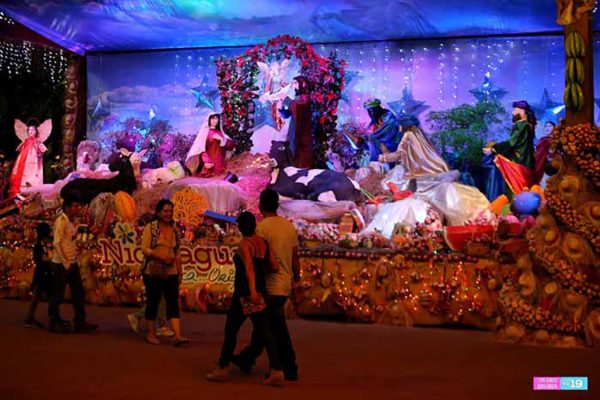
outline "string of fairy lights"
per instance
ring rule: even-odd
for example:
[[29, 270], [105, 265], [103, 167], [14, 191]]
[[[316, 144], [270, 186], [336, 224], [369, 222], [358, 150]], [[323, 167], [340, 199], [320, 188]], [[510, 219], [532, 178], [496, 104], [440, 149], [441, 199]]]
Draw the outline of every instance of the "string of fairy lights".
[[[427, 311], [432, 315], [443, 316], [453, 322], [459, 322], [468, 313], [481, 313], [487, 296], [486, 292], [495, 290], [488, 283], [498, 271], [494, 272], [475, 263], [466, 263], [462, 261], [445, 259], [435, 262], [431, 259], [427, 262], [415, 262], [392, 254], [369, 257], [364, 263], [364, 267], [347, 276], [338, 259], [325, 257], [317, 252], [307, 251], [303, 258], [302, 289], [306, 291], [312, 288], [321, 288], [324, 292], [323, 296], [310, 297], [306, 299], [314, 307], [321, 308], [331, 299], [344, 310], [347, 316], [363, 322], [373, 321], [384, 312], [385, 308], [401, 302], [412, 312]], [[372, 291], [385, 293], [385, 302], [378, 296], [371, 296]]]
[[[68, 63], [66, 52], [61, 49], [57, 49], [36, 45], [28, 41], [13, 40], [8, 38], [2, 38], [0, 41], [0, 73], [6, 73], [9, 78], [36, 73], [40, 73], [39, 68], [34, 68], [34, 64], [36, 65], [41, 64], [43, 72], [48, 74], [51, 82], [54, 86], [64, 85], [65, 81], [65, 73]], [[10, 25], [14, 25], [15, 21], [0, 11], [0, 23], [4, 23]]]
[[444, 108], [445, 81], [446, 55], [444, 45], [445, 44], [441, 43], [439, 45], [438, 64], [437, 70], [438, 80], [438, 92], [439, 94], [438, 99], [440, 108]]
[[[315, 50], [324, 57], [333, 52], [346, 61], [346, 72], [352, 74], [352, 79], [346, 81], [345, 93], [339, 105], [339, 122], [367, 122], [368, 117], [362, 105], [368, 99], [376, 97], [387, 103], [401, 100], [405, 86], [411, 92], [415, 100], [425, 101], [429, 109], [419, 117], [424, 119], [429, 111], [440, 111], [466, 103], [473, 104], [476, 100], [469, 90], [479, 88], [488, 72], [494, 85], [507, 90], [508, 94], [501, 99], [507, 108], [515, 99], [524, 99], [533, 104], [539, 101], [544, 89], [548, 89], [552, 101], [561, 102], [564, 72], [561, 63], [564, 44], [560, 37], [488, 38], [454, 40], [392, 41], [353, 43], [323, 44], [316, 45]], [[167, 58], [171, 64], [164, 67], [170, 71], [170, 82], [174, 87], [193, 88], [207, 96], [216, 89], [216, 71], [214, 61], [221, 56], [230, 57], [243, 52], [245, 48], [187, 50], [137, 55], [130, 64], [131, 72], [145, 80], [152, 79], [143, 69]], [[175, 114], [183, 108], [187, 114], [194, 114], [194, 108], [204, 106], [192, 97], [178, 96], [174, 93], [173, 101], [167, 106]], [[116, 71], [97, 71], [101, 80], [109, 84], [113, 77], [117, 79]], [[99, 55], [108, 63], [112, 57], [125, 57], [129, 55]], [[126, 70], [118, 73], [123, 75], [130, 71]]]
[[[391, 102], [401, 98], [404, 86], [411, 90], [415, 99], [425, 101], [434, 110], [440, 110], [476, 101], [469, 91], [482, 85], [485, 74], [489, 73], [494, 84], [507, 89], [509, 94], [502, 100], [508, 104], [518, 97], [537, 103], [544, 88], [548, 88], [553, 101], [561, 102], [560, 89], [564, 73], [557, 63], [558, 56], [562, 51], [563, 43], [559, 38], [541, 37], [540, 38], [482, 39], [428, 41], [421, 44], [414, 42], [382, 42], [328, 45], [320, 46], [318, 50], [322, 54], [334, 52], [347, 61], [346, 71], [358, 71], [359, 77], [346, 88], [350, 104], [340, 103], [340, 119], [352, 118], [358, 115], [365, 116], [362, 105], [367, 98], [377, 97]], [[544, 68], [544, 63], [552, 65], [549, 69]], [[515, 70], [519, 71], [515, 80]], [[536, 80], [532, 78], [532, 74], [536, 74]], [[537, 78], [541, 70], [542, 76]]]
[[7, 73], [8, 78], [35, 73], [40, 73], [39, 69], [35, 70], [34, 64], [37, 60], [41, 64], [43, 73], [47, 73], [53, 85], [61, 85], [65, 83], [65, 73], [68, 63], [65, 52], [61, 49], [52, 49], [35, 45], [27, 41], [15, 41], [3, 38], [0, 42], [0, 73]]
[[553, 40], [550, 44], [550, 56], [548, 60], [548, 65], [546, 73], [549, 73], [551, 78], [549, 92], [553, 99], [559, 98], [560, 95], [563, 89], [559, 90], [559, 86], [561, 89], [563, 85], [558, 85], [555, 78], [559, 68], [558, 61], [563, 59], [557, 58], [557, 44], [558, 40]]
[[5, 23], [9, 25], [15, 25], [15, 21], [4, 13], [5, 12], [0, 11], [0, 22]]
[[[523, 57], [522, 66], [521, 73], [522, 71], [522, 81], [527, 82], [529, 79], [529, 71], [528, 69], [529, 65], [526, 55], [528, 51], [528, 42], [527, 40], [523, 40], [521, 44], [521, 52]], [[523, 94], [525, 98], [527, 98], [529, 94], [527, 87], [528, 86], [524, 86], [523, 89]]]

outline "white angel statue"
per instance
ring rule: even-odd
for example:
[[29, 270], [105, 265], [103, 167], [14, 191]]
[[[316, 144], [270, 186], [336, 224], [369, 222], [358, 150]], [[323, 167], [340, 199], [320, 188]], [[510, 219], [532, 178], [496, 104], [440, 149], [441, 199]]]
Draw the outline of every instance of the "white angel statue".
[[262, 62], [256, 62], [261, 72], [262, 77], [265, 83], [263, 93], [260, 97], [260, 101], [264, 103], [265, 101], [274, 102], [284, 99], [287, 95], [291, 85], [286, 80], [287, 70], [291, 59], [285, 58], [280, 64], [276, 61], [274, 61], [269, 64]]
[[38, 121], [34, 119], [30, 119], [27, 124], [17, 119], [14, 126], [17, 137], [21, 140], [21, 144], [17, 148], [19, 154], [16, 160], [10, 177], [9, 198], [13, 198], [20, 193], [22, 189], [30, 187], [38, 186], [43, 184], [43, 154], [47, 149], [44, 143], [50, 135], [52, 130], [52, 122], [49, 118], [40, 125]]
[[264, 118], [256, 122], [254, 129], [254, 133], [252, 137], [253, 147], [251, 151], [253, 154], [262, 153], [268, 153], [272, 140], [283, 141], [287, 140], [289, 125], [289, 119], [284, 119], [279, 111], [282, 107], [282, 103], [286, 97], [290, 97], [289, 93], [293, 92], [291, 83], [288, 83], [286, 78], [291, 59], [286, 58], [280, 63], [274, 61], [270, 63], [261, 62], [257, 62], [261, 74], [261, 79], [264, 84], [262, 87], [262, 93], [255, 102], [255, 106]]

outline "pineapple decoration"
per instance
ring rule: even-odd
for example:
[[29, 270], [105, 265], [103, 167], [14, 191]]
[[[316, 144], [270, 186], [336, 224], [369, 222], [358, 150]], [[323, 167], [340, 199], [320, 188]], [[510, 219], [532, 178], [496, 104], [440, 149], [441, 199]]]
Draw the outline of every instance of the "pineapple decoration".
[[545, 195], [547, 201], [540, 211], [535, 227], [528, 235], [530, 251], [518, 260], [516, 279], [507, 281], [500, 293], [499, 301], [503, 316], [500, 333], [503, 338], [515, 342], [530, 342], [568, 347], [583, 346], [600, 346], [600, 129], [593, 125], [593, 60], [591, 10], [584, 10], [585, 0], [567, 0], [569, 7], [559, 8], [559, 23], [565, 25], [566, 76], [564, 97], [568, 116], [552, 132], [553, 168], [557, 173], [548, 180]]

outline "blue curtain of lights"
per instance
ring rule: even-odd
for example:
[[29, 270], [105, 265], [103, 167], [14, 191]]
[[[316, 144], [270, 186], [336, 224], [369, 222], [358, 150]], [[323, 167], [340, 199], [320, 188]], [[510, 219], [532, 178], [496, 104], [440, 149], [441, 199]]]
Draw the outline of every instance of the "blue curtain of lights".
[[[465, 103], [477, 102], [476, 95], [487, 77], [492, 92], [507, 108], [514, 100], [525, 99], [535, 106], [544, 110], [545, 119], [556, 119], [560, 112], [564, 82], [564, 52], [562, 36], [499, 39], [434, 40], [411, 42], [396, 42], [392, 41], [314, 45], [323, 56], [335, 51], [340, 58], [347, 60], [345, 93], [339, 108], [340, 123], [366, 121], [368, 116], [361, 105], [367, 98], [378, 97], [394, 110], [411, 109], [424, 123], [429, 112], [443, 110]], [[247, 48], [226, 48], [97, 55], [88, 57], [89, 84], [88, 89], [88, 136], [96, 140], [130, 117], [145, 120], [158, 117], [169, 122], [176, 132], [195, 134], [202, 119], [209, 113], [219, 109], [219, 98], [216, 89], [215, 59], [221, 56], [229, 57], [242, 53]], [[600, 37], [595, 37], [596, 51], [600, 51]], [[595, 68], [596, 83], [600, 77], [600, 68]], [[596, 85], [596, 98], [600, 97], [600, 85]]]

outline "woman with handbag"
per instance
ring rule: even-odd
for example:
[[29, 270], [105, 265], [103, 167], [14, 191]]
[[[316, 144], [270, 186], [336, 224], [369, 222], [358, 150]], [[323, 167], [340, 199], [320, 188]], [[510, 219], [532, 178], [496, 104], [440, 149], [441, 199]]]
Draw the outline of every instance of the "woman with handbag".
[[284, 382], [284, 377], [276, 345], [268, 326], [266, 306], [263, 296], [265, 292], [265, 274], [278, 270], [278, 264], [266, 241], [255, 233], [256, 227], [256, 219], [252, 213], [246, 211], [241, 213], [237, 219], [238, 227], [244, 237], [238, 247], [238, 252], [234, 255], [235, 273], [234, 290], [225, 325], [224, 340], [219, 361], [219, 367], [205, 377], [210, 381], [221, 382], [229, 380], [229, 365], [233, 359], [237, 341], [237, 334], [248, 316], [254, 327], [254, 332], [259, 334], [266, 345], [270, 366], [270, 375], [262, 384], [273, 386], [282, 386]]
[[166, 315], [171, 324], [174, 335], [174, 345], [178, 347], [187, 344], [189, 340], [181, 336], [181, 328], [179, 302], [179, 287], [182, 277], [182, 267], [179, 255], [179, 234], [173, 225], [173, 203], [163, 198], [157, 203], [155, 220], [150, 223], [145, 227], [142, 237], [142, 251], [145, 257], [142, 270], [147, 299], [145, 313], [147, 329], [147, 342], [154, 345], [161, 344], [156, 335], [155, 327], [159, 304], [163, 295], [165, 300], [166, 308]]

